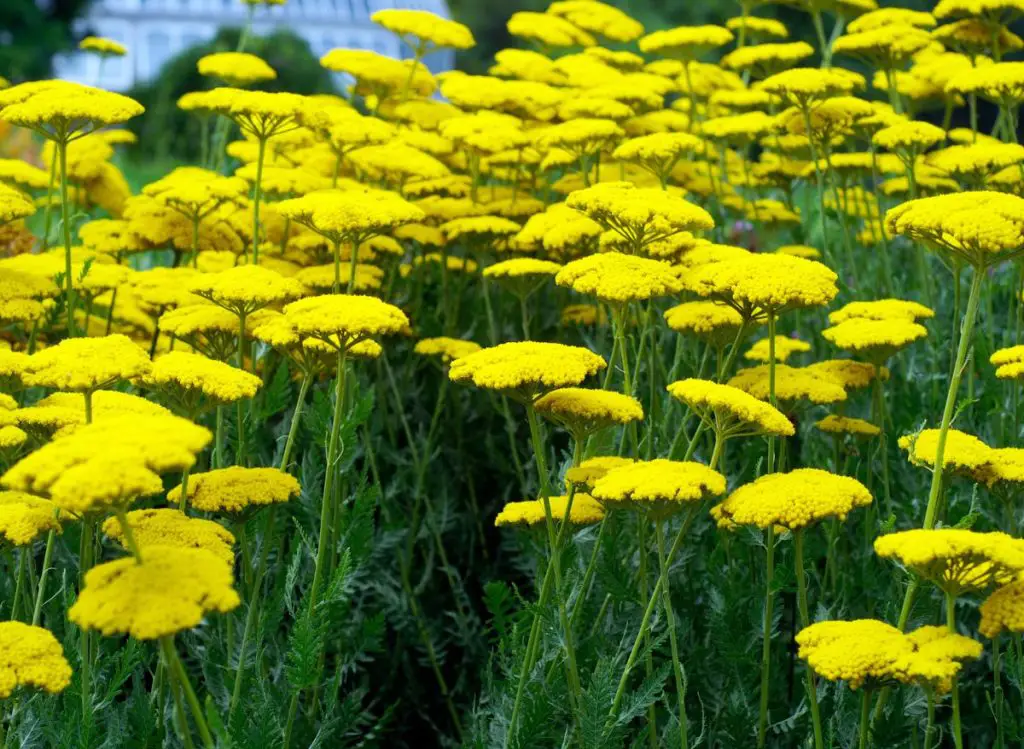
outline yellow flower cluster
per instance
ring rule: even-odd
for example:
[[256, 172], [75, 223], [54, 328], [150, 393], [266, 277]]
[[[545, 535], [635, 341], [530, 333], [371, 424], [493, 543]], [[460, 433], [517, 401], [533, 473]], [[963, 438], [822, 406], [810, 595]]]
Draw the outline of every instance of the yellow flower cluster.
[[647, 461], [640, 461], [612, 468], [592, 482], [592, 496], [607, 507], [649, 511], [660, 515], [676, 513], [692, 503], [698, 503], [710, 498], [724, 494], [726, 487], [725, 477], [712, 469], [697, 462], [655, 459]]
[[768, 474], [734, 491], [717, 508], [720, 519], [739, 525], [752, 525], [764, 529], [777, 526], [798, 530], [828, 518], [844, 520], [852, 510], [872, 504], [872, 496], [865, 486], [855, 479], [830, 473], [821, 469], [804, 468], [785, 473]]
[[[237, 513], [251, 506], [256, 507], [286, 502], [297, 497], [301, 490], [298, 481], [288, 473], [274, 468], [249, 468], [237, 466], [190, 475], [187, 489], [189, 505], [202, 512], [218, 512]], [[168, 502], [177, 504], [181, 497], [181, 486], [176, 486], [167, 493]]]
[[469, 383], [482, 388], [501, 391], [531, 401], [549, 390], [580, 385], [586, 378], [607, 367], [604, 359], [586, 348], [554, 343], [532, 342], [511, 342], [483, 349], [452, 361], [449, 372], [452, 382]]
[[204, 76], [218, 78], [233, 86], [242, 86], [277, 78], [276, 72], [263, 60], [255, 55], [242, 52], [220, 52], [206, 55], [197, 60], [197, 67], [199, 74]]
[[58, 508], [50, 501], [20, 491], [0, 491], [0, 537], [12, 545], [21, 546], [29, 544], [48, 531], [60, 531], [61, 525]]
[[705, 380], [690, 378], [669, 384], [667, 389], [672, 396], [684, 403], [704, 421], [718, 432], [728, 436], [754, 435], [761, 434], [780, 436], [792, 436], [795, 432], [791, 421], [775, 408], [738, 388]]
[[59, 642], [49, 630], [15, 621], [0, 622], [0, 652], [3, 656], [0, 660], [0, 699], [6, 699], [19, 687], [40, 689], [51, 694], [60, 693], [70, 684], [72, 671]]
[[1024, 569], [1024, 542], [1001, 532], [982, 532], [952, 528], [916, 529], [888, 534], [875, 539], [874, 550], [882, 558], [894, 559], [918, 575], [933, 582], [945, 592], [955, 594], [965, 591], [981, 590], [1016, 580]]
[[[845, 390], [838, 380], [827, 374], [809, 367], [799, 368], [781, 364], [774, 364], [775, 396], [779, 401], [795, 401], [804, 400], [819, 404], [828, 404], [846, 400], [847, 395]], [[770, 396], [770, 365], [764, 364], [754, 367], [741, 369], [726, 383], [743, 391], [762, 401], [768, 401]]]
[[[774, 360], [780, 363], [785, 363], [793, 354], [809, 352], [811, 348], [809, 343], [793, 337], [776, 335], [774, 339]], [[771, 347], [769, 339], [765, 338], [757, 341], [744, 353], [744, 358], [755, 361], [767, 362], [771, 360]]]
[[614, 252], [606, 252], [591, 255], [568, 263], [558, 271], [555, 280], [558, 285], [568, 287], [579, 293], [594, 296], [606, 303], [622, 304], [634, 301], [645, 300], [677, 293], [681, 289], [678, 275], [667, 262]]
[[[188, 517], [176, 509], [145, 509], [128, 512], [125, 517], [132, 531], [133, 538], [144, 557], [146, 546], [166, 546], [189, 549], [203, 549], [214, 554], [229, 565], [233, 564], [234, 558], [233, 546], [235, 539], [232, 533], [213, 521]], [[121, 543], [125, 543], [124, 530], [117, 517], [107, 518], [102, 527], [103, 533]]]
[[437, 357], [446, 363], [481, 350], [481, 346], [472, 341], [447, 337], [425, 338], [417, 342], [414, 348], [414, 352], [422, 356]]
[[551, 391], [540, 397], [534, 402], [534, 407], [538, 413], [552, 421], [562, 425], [577, 438], [599, 431], [617, 424], [621, 425], [636, 421], [642, 420], [644, 415], [641, 404], [636, 398], [615, 392], [574, 387], [568, 387]]
[[[495, 519], [495, 526], [534, 526], [547, 522], [547, 513], [543, 499], [507, 503]], [[605, 514], [602, 505], [586, 494], [574, 494], [568, 521], [573, 525], [588, 525], [600, 522]], [[570, 508], [568, 496], [555, 496], [548, 499], [552, 521], [561, 522], [565, 518], [566, 510]]]
[[567, 484], [575, 484], [592, 488], [593, 483], [613, 469], [633, 464], [633, 459], [620, 456], [598, 456], [582, 461], [579, 466], [571, 467], [566, 472], [565, 477]]
[[262, 381], [259, 377], [201, 355], [180, 351], [173, 351], [157, 358], [148, 372], [139, 379], [145, 387], [162, 390], [175, 402], [181, 404], [187, 414], [196, 414], [207, 400], [210, 405], [222, 405], [253, 397], [262, 385]]
[[831, 414], [815, 423], [815, 427], [826, 433], [833, 434], [847, 434], [859, 437], [877, 437], [881, 432], [881, 428], [865, 420], [853, 417], [839, 416]]
[[117, 334], [98, 338], [69, 338], [52, 347], [34, 354], [25, 362], [22, 377], [26, 385], [85, 392], [111, 386], [119, 381], [131, 379], [146, 374], [150, 368], [150, 362], [146, 352], [124, 335]]

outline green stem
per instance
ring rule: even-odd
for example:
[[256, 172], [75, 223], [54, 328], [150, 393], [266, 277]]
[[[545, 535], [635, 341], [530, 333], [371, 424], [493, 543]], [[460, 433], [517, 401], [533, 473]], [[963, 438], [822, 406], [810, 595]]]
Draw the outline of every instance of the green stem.
[[671, 600], [669, 582], [669, 572], [665, 548], [664, 532], [661, 518], [656, 518], [655, 523], [656, 536], [662, 584], [663, 603], [666, 617], [666, 622], [669, 632], [670, 645], [678, 702], [678, 718], [680, 729], [680, 744], [682, 749], [689, 749], [688, 739], [687, 722], [685, 705], [686, 685], [686, 680], [680, 660], [677, 640], [675, 616]]
[[74, 326], [74, 319], [75, 295], [73, 285], [71, 234], [68, 188], [67, 159], [67, 136], [63, 135], [56, 142], [59, 158], [62, 234], [65, 252], [65, 298], [67, 334], [70, 338], [75, 335]]
[[1002, 717], [1003, 715], [1003, 691], [1001, 683], [1001, 659], [1000, 636], [996, 635], [993, 639], [992, 644], [993, 656], [992, 654], [993, 685], [995, 708], [996, 736], [996, 745], [997, 749], [1004, 749], [1004, 733]]
[[55, 145], [51, 158], [47, 191], [46, 196], [46, 203], [44, 211], [44, 221], [43, 234], [41, 240], [41, 251], [46, 252], [48, 248], [52, 217], [52, 211], [53, 193], [56, 179], [59, 153], [58, 149]]
[[294, 447], [300, 421], [308, 391], [312, 383], [312, 375], [308, 372], [304, 372], [296, 402], [292, 415], [288, 434], [279, 466], [280, 470], [284, 472], [288, 471], [291, 453]]
[[266, 144], [267, 137], [259, 136], [258, 147], [256, 173], [254, 185], [253, 228], [253, 264], [258, 266], [259, 262], [260, 226], [259, 220], [260, 212], [260, 205], [262, 194], [262, 178]]
[[[774, 310], [769, 310], [767, 317], [767, 331], [769, 346], [769, 360], [768, 364], [769, 374], [769, 401], [770, 405], [777, 408], [776, 387], [776, 353], [775, 349], [776, 319]], [[768, 436], [768, 450], [767, 473], [773, 473], [775, 469], [776, 447], [776, 438], [773, 434]]]
[[935, 697], [934, 692], [930, 689], [926, 689], [927, 705], [927, 714], [924, 739], [924, 745], [923, 749], [932, 749], [933, 745], [933, 737], [935, 721]]
[[[641, 514], [637, 516], [639, 566], [638, 579], [640, 596], [638, 601], [642, 604], [648, 598], [649, 593], [647, 564], [648, 546], [646, 534], [647, 517]], [[652, 749], [658, 749], [659, 743], [657, 729], [656, 711], [653, 704], [647, 708], [647, 723], [649, 743]], [[646, 632], [644, 636], [645, 655], [644, 660], [644, 668], [646, 677], [650, 679], [653, 673], [653, 656], [650, 646], [650, 633]]]
[[[952, 732], [956, 749], [963, 749], [963, 742], [961, 722], [961, 713], [958, 684], [958, 677], [953, 676], [951, 691], [952, 713]], [[944, 594], [947, 627], [951, 633], [956, 633], [955, 610], [956, 596], [947, 590]]]
[[188, 485], [190, 473], [190, 467], [186, 467], [182, 472], [180, 487], [179, 510], [184, 514], [186, 510], [188, 495]]
[[773, 609], [774, 599], [772, 587], [775, 542], [773, 525], [769, 525], [764, 532], [766, 555], [766, 574], [762, 645], [760, 697], [757, 746], [761, 749], [765, 746], [768, 714], [771, 631], [773, 624]]
[[51, 565], [51, 561], [54, 545], [56, 532], [53, 529], [48, 532], [44, 554], [43, 563], [33, 612], [32, 621], [33, 626], [39, 626], [41, 621], [42, 607], [45, 597], [46, 587]]
[[22, 596], [22, 590], [25, 574], [25, 554], [19, 551], [10, 551], [12, 568], [16, 567], [15, 580], [15, 589], [11, 607], [10, 619], [13, 621], [18, 621], [18, 611]]
[[[801, 628], [810, 626], [810, 619], [804, 557], [804, 528], [794, 530], [794, 548], [795, 558], [794, 562], [798, 587], [798, 604]], [[820, 711], [817, 699], [815, 679], [813, 672], [809, 667], [805, 668], [808, 697], [812, 719], [815, 749], [824, 749]]]
[[866, 688], [862, 688], [860, 704], [860, 717], [859, 730], [858, 749], [867, 749], [871, 727], [870, 726], [870, 711], [869, 707], [871, 690]]
[[213, 739], [205, 719], [202, 707], [181, 661], [177, 654], [174, 644], [173, 636], [162, 636], [160, 640], [160, 645], [172, 679], [182, 691], [188, 704], [201, 739], [206, 749], [214, 749]]
[[124, 537], [125, 545], [133, 556], [138, 564], [142, 564], [143, 560], [138, 544], [136, 542], [133, 531], [130, 524], [127, 519], [126, 512], [123, 506], [118, 506], [115, 510], [115, 514]]

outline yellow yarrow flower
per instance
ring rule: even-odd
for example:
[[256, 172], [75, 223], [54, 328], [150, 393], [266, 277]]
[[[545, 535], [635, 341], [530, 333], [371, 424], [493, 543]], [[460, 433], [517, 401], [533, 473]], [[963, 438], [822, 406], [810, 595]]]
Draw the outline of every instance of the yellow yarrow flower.
[[[286, 502], [299, 496], [301, 489], [298, 481], [288, 473], [275, 468], [250, 468], [234, 466], [190, 475], [187, 501], [196, 511], [216, 513], [237, 513], [251, 507], [257, 507]], [[168, 502], [177, 505], [181, 500], [181, 486], [176, 486], [167, 493]]]
[[848, 303], [836, 311], [829, 313], [828, 321], [834, 325], [853, 319], [883, 320], [902, 319], [915, 321], [934, 317], [934, 311], [924, 305], [910, 300], [890, 299], [869, 301], [857, 301]]
[[865, 420], [853, 417], [848, 417], [831, 414], [813, 424], [817, 429], [828, 434], [838, 435], [847, 434], [857, 437], [877, 437], [881, 432], [879, 427]]
[[4, 655], [0, 663], [0, 699], [7, 699], [18, 687], [39, 689], [51, 694], [60, 693], [70, 684], [72, 671], [59, 642], [49, 630], [15, 621], [0, 622], [0, 650]]
[[240, 598], [233, 588], [232, 568], [214, 553], [201, 549], [151, 545], [143, 553], [143, 562], [126, 558], [98, 565], [86, 573], [84, 587], [68, 612], [69, 619], [84, 630], [99, 630], [105, 637], [124, 633], [140, 640], [158, 639], [198, 626], [208, 612], [228, 613], [240, 605]]
[[131, 379], [146, 373], [150, 367], [149, 358], [145, 351], [124, 335], [116, 334], [98, 338], [70, 338], [34, 354], [24, 364], [22, 378], [26, 385], [84, 392], [89, 392], [110, 386], [122, 380]]
[[607, 508], [649, 511], [658, 516], [670, 515], [685, 509], [687, 505], [699, 503], [709, 498], [722, 495], [726, 489], [725, 477], [712, 469], [697, 462], [657, 459], [648, 461], [640, 461], [612, 469], [593, 482], [592, 495]]
[[[945, 446], [943, 454], [943, 470], [969, 474], [985, 467], [992, 459], [992, 449], [978, 438], [955, 429], [949, 429], [945, 436]], [[909, 460], [917, 465], [935, 468], [940, 429], [926, 429], [916, 433], [899, 437], [898, 446], [907, 451]]]
[[17, 546], [26, 546], [49, 531], [61, 532], [61, 523], [59, 510], [51, 501], [19, 491], [0, 491], [0, 539]]
[[[797, 338], [786, 336], [776, 335], [774, 342], [774, 357], [777, 362], [784, 363], [794, 354], [807, 352], [811, 350], [810, 344]], [[769, 339], [765, 338], [757, 341], [744, 353], [744, 358], [749, 360], [767, 362], [771, 360]]]
[[335, 244], [346, 242], [357, 245], [376, 235], [384, 234], [400, 225], [424, 220], [425, 216], [423, 211], [392, 192], [367, 188], [363, 190], [329, 190], [315, 191], [297, 198], [279, 202], [274, 206], [281, 214], [323, 236]]
[[655, 31], [641, 38], [638, 43], [641, 52], [675, 59], [688, 60], [695, 59], [707, 51], [726, 45], [734, 39], [733, 33], [727, 28], [711, 25], [701, 26], [681, 26], [670, 29]]
[[839, 348], [855, 352], [875, 363], [881, 363], [912, 343], [927, 336], [927, 329], [917, 323], [907, 320], [894, 318], [881, 320], [875, 320], [863, 318], [851, 318], [822, 331], [822, 336], [831, 343]]
[[558, 285], [571, 288], [578, 293], [591, 295], [607, 303], [620, 304], [650, 299], [677, 293], [681, 287], [677, 275], [669, 264], [661, 261], [614, 252], [604, 252], [572, 261], [558, 271], [555, 280]]
[[722, 347], [735, 340], [737, 334], [743, 323], [743, 318], [735, 309], [722, 303], [709, 301], [698, 301], [679, 304], [667, 310], [664, 314], [666, 322], [670, 328], [680, 333], [692, 335], [716, 347]]
[[[775, 364], [775, 396], [780, 401], [797, 401], [804, 400], [818, 404], [829, 404], [846, 400], [847, 395], [845, 390], [837, 380], [806, 367], [797, 368], [782, 364]], [[768, 401], [770, 393], [770, 375], [768, 363], [754, 367], [741, 369], [729, 380], [727, 384], [740, 389], [763, 401]]]
[[140, 383], [149, 388], [159, 390], [186, 415], [193, 417], [214, 406], [230, 404], [240, 400], [252, 398], [263, 384], [262, 378], [202, 355], [181, 351], [173, 351], [156, 358], [150, 371], [140, 378]]
[[507, 32], [515, 37], [538, 43], [542, 48], [587, 47], [594, 46], [597, 42], [591, 35], [579, 27], [557, 15], [524, 11], [520, 11], [512, 14], [506, 24]]
[[850, 359], [830, 359], [809, 364], [805, 369], [814, 374], [836, 382], [846, 390], [862, 389], [871, 385], [877, 377], [884, 381], [889, 378], [889, 370], [884, 367], [880, 368], [871, 363], [855, 361]]
[[387, 335], [394, 335], [408, 328], [409, 320], [401, 310], [374, 297], [342, 294], [330, 294], [300, 300], [285, 306], [281, 325], [272, 330], [267, 326], [255, 328], [256, 334], [272, 345], [289, 345], [292, 341], [310, 339], [322, 342], [339, 352], [345, 352], [364, 341]]
[[828, 518], [836, 518], [842, 521], [852, 510], [869, 505], [873, 498], [865, 486], [851, 477], [837, 475], [818, 469], [804, 468], [785, 473], [768, 474], [735, 490], [719, 507], [721, 517], [739, 525], [753, 525], [762, 529], [779, 526], [792, 530], [799, 530]]
[[788, 418], [774, 407], [733, 386], [720, 384], [706, 380], [690, 378], [670, 383], [666, 389], [672, 396], [684, 403], [710, 428], [724, 439], [736, 437], [762, 435], [791, 436], [795, 433], [793, 425]]
[[835, 68], [822, 69], [814, 68], [791, 68], [767, 77], [760, 85], [760, 89], [768, 93], [779, 97], [791, 105], [801, 108], [806, 108], [813, 104], [838, 95], [849, 94], [855, 90], [864, 88], [864, 79], [855, 73]]
[[414, 347], [414, 353], [428, 357], [437, 357], [446, 363], [458, 358], [480, 351], [482, 347], [478, 344], [472, 341], [447, 337], [436, 337], [419, 340]]
[[574, 484], [583, 487], [591, 487], [600, 478], [613, 469], [633, 464], [634, 459], [618, 456], [597, 456], [583, 461], [579, 466], [571, 467], [565, 472], [565, 480], [568, 485]]
[[980, 605], [981, 620], [979, 624], [979, 632], [987, 637], [994, 639], [1004, 632], [1017, 633], [1024, 631], [1024, 581], [1017, 581], [1006, 584], [995, 591]]
[[[528, 500], [507, 503], [495, 519], [495, 525], [499, 527], [508, 526], [522, 526], [529, 527], [547, 523], [547, 510], [542, 500]], [[605, 513], [603, 506], [586, 494], [574, 494], [568, 521], [573, 525], [591, 525], [602, 521]], [[548, 506], [552, 520], [557, 523], [562, 522], [565, 517], [569, 499], [567, 496], [557, 496], [548, 498]]]
[[94, 52], [101, 56], [122, 57], [127, 54], [127, 50], [124, 45], [114, 40], [108, 38], [92, 36], [87, 36], [80, 41], [78, 46], [79, 50]]
[[258, 56], [242, 52], [222, 52], [205, 55], [197, 61], [197, 70], [201, 76], [220, 78], [231, 86], [244, 86], [263, 81], [276, 79], [277, 75], [273, 68]]
[[850, 33], [857, 33], [895, 25], [903, 25], [926, 29], [933, 28], [937, 23], [935, 18], [931, 13], [904, 8], [892, 7], [890, 8], [881, 8], [864, 14], [850, 22], [847, 28]]
[[[626, 43], [633, 41], [643, 35], [644, 31], [643, 25], [616, 7], [596, 0], [556, 0], [549, 5], [546, 12], [563, 18], [582, 30], [615, 42]], [[599, 47], [588, 47], [586, 51], [604, 49]]]
[[478, 387], [501, 391], [514, 398], [529, 403], [545, 393], [554, 389], [579, 385], [588, 377], [605, 368], [607, 364], [602, 357], [585, 348], [561, 344], [525, 341], [499, 344], [451, 361], [449, 376], [454, 383], [470, 383]]
[[[132, 531], [132, 536], [144, 558], [146, 548], [152, 546], [166, 546], [184, 549], [202, 549], [212, 553], [229, 565], [233, 565], [234, 559], [233, 545], [235, 541], [234, 535], [216, 522], [187, 516], [178, 509], [139, 509], [127, 513], [125, 517]], [[104, 521], [102, 528], [103, 533], [124, 546], [124, 530], [118, 518], [112, 517]]]
[[534, 407], [538, 413], [551, 421], [564, 427], [578, 441], [592, 434], [615, 425], [621, 425], [642, 420], [644, 415], [641, 404], [636, 398], [615, 392], [574, 387], [567, 387], [551, 391], [540, 397], [534, 402]]
[[371, 21], [396, 34], [412, 48], [419, 57], [434, 49], [447, 48], [464, 50], [475, 46], [475, 40], [469, 27], [425, 10], [401, 9], [383, 9], [372, 14]]
[[36, 211], [36, 207], [30, 199], [18, 190], [0, 183], [0, 225], [7, 224], [33, 215]]
[[758, 78], [767, 78], [796, 64], [801, 62], [814, 54], [814, 48], [806, 42], [799, 42], [759, 44], [741, 47], [723, 56], [721, 63], [724, 68], [735, 71], [750, 71], [752, 75]]
[[189, 291], [237, 315], [247, 315], [269, 305], [283, 303], [301, 296], [304, 290], [301, 284], [272, 270], [254, 265], [242, 265], [218, 272], [200, 275], [190, 285]]

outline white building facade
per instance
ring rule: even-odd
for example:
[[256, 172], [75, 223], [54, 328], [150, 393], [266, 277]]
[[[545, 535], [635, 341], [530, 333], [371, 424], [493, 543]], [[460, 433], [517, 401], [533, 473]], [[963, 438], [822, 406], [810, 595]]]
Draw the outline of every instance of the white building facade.
[[[243, 27], [250, 9], [240, 0], [93, 0], [85, 16], [76, 22], [73, 32], [80, 36], [88, 34], [110, 38], [126, 46], [128, 53], [125, 58], [108, 58], [101, 63], [97, 55], [78, 52], [62, 55], [54, 59], [54, 73], [56, 77], [121, 92], [156, 77], [166, 62], [191, 46], [211, 40], [221, 27]], [[395, 7], [427, 10], [449, 18], [445, 0], [289, 0], [283, 5], [254, 7], [253, 33], [260, 35], [286, 27], [307, 41], [314, 55], [319, 56], [336, 47], [367, 49], [392, 57], [409, 57], [409, 50], [396, 36], [372, 23], [370, 17], [376, 10]], [[430, 56], [425, 62], [434, 70], [450, 69], [455, 56], [447, 50]]]

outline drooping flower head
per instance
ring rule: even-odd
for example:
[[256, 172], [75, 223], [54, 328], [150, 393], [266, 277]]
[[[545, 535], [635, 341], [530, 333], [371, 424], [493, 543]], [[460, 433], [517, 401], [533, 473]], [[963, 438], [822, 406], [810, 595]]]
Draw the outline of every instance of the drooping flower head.
[[640, 461], [612, 469], [593, 482], [593, 497], [609, 508], [648, 511], [660, 516], [670, 515], [714, 497], [724, 494], [726, 487], [725, 477], [701, 463], [660, 459]]
[[84, 587], [68, 612], [69, 619], [84, 630], [97, 630], [106, 636], [126, 634], [140, 640], [156, 639], [198, 626], [209, 612], [229, 613], [239, 605], [240, 599], [233, 587], [232, 569], [221, 557], [204, 549], [152, 545], [144, 548], [142, 564], [129, 557], [98, 565], [86, 573]]
[[451, 361], [449, 376], [453, 382], [470, 383], [478, 387], [500, 391], [521, 402], [531, 403], [545, 393], [558, 388], [579, 386], [586, 378], [607, 367], [604, 359], [586, 348], [561, 344], [525, 341], [499, 344]]
[[[286, 502], [299, 496], [301, 489], [298, 481], [290, 474], [275, 468], [249, 468], [238, 465], [191, 475], [188, 484], [188, 503], [192, 508], [201, 512], [220, 513], [238, 513], [250, 507], [257, 507]], [[167, 493], [168, 502], [179, 504], [181, 496], [180, 484]]]
[[779, 526], [795, 531], [829, 518], [844, 520], [852, 510], [871, 504], [872, 496], [865, 486], [855, 479], [830, 473], [819, 469], [804, 468], [785, 473], [767, 474], [735, 490], [717, 509], [719, 517], [738, 525], [753, 525], [762, 529]]
[[667, 390], [672, 396], [685, 404], [717, 435], [723, 439], [759, 435], [790, 436], [794, 435], [794, 428], [789, 419], [774, 407], [735, 387], [701, 379], [689, 378], [669, 384]]

